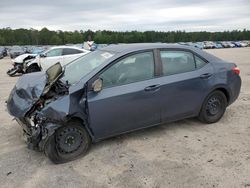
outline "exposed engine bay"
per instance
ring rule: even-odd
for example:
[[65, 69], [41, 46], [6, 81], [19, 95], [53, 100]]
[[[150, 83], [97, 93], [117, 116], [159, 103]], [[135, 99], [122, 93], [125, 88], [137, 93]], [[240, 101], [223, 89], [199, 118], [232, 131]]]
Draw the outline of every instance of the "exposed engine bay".
[[[37, 150], [43, 150], [43, 145], [49, 135], [53, 134], [53, 132], [48, 131], [48, 126], [51, 129], [56, 128], [56, 124], [51, 124], [49, 122], [46, 126], [42, 126], [47, 119], [43, 117], [41, 110], [48, 106], [52, 102], [63, 96], [68, 94], [68, 87], [67, 83], [63, 83], [59, 78], [63, 74], [63, 70], [59, 62], [49, 69], [44, 73], [37, 73], [30, 75], [34, 77], [31, 81], [29, 75], [21, 77], [12, 91], [9, 98], [7, 103], [9, 112], [15, 116], [17, 121], [23, 128], [24, 132], [24, 136], [29, 148]], [[53, 122], [53, 119], [49, 119], [51, 123]], [[26, 84], [28, 79], [29, 79], [29, 84]], [[39, 85], [37, 85], [37, 80], [39, 80]], [[27, 87], [23, 87], [25, 83]], [[33, 85], [36, 84], [36, 87]]]

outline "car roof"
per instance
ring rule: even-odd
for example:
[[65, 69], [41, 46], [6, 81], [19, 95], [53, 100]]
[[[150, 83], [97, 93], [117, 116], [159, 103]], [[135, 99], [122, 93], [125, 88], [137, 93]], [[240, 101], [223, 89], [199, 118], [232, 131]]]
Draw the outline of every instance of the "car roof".
[[176, 44], [157, 43], [134, 43], [132, 44], [118, 44], [110, 45], [101, 49], [101, 50], [124, 54], [138, 51], [142, 50], [159, 49], [171, 49], [190, 50], [193, 52], [194, 52], [204, 58], [208, 61], [220, 61], [222, 60], [218, 58], [198, 48], [196, 48], [192, 46]]
[[108, 51], [119, 52], [127, 52], [141, 50], [151, 49], [158, 48], [173, 48], [184, 47], [181, 45], [172, 44], [156, 43], [134, 43], [130, 44], [116, 44], [110, 45], [106, 47], [102, 48]]

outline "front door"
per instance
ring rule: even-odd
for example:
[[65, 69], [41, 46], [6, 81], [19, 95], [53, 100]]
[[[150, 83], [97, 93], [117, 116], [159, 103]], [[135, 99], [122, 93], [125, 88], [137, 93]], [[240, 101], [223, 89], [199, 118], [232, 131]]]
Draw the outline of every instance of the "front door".
[[160, 90], [159, 79], [154, 78], [154, 57], [153, 52], [149, 51], [131, 55], [117, 62], [102, 72], [98, 77], [103, 79], [103, 89], [98, 93], [91, 91], [88, 92], [88, 105], [90, 121], [90, 126], [96, 138], [99, 139], [107, 137], [129, 131], [157, 124], [160, 122], [160, 109], [157, 100]]

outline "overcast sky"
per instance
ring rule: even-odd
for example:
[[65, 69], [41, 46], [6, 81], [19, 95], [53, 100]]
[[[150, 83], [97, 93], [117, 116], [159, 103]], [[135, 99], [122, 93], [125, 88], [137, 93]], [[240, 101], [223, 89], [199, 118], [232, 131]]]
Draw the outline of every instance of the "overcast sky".
[[6, 27], [17, 28], [32, 28], [39, 29], [46, 27], [52, 30], [85, 30], [89, 29], [94, 30], [104, 30], [127, 31], [136, 30], [143, 31], [148, 30], [167, 31], [172, 30], [201, 31], [220, 31], [238, 29], [250, 29], [250, 0], [209, 0], [205, 1], [197, 0], [98, 0], [19, 0], [0, 0], [0, 28]]

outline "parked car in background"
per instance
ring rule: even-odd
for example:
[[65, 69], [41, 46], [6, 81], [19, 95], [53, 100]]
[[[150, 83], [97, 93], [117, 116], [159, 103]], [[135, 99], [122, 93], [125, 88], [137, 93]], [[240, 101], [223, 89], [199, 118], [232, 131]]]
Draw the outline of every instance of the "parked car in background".
[[179, 42], [175, 44], [183, 45], [187, 45], [187, 43], [185, 42]]
[[109, 45], [113, 45], [111, 44], [96, 44], [97, 46], [96, 50], [97, 49], [101, 49], [108, 46]]
[[240, 41], [242, 42], [246, 44], [247, 44], [248, 47], [250, 47], [250, 41]]
[[62, 46], [58, 46], [56, 47], [52, 47], [48, 50], [41, 52], [43, 53], [37, 54], [23, 54], [17, 57], [13, 60], [13, 68], [9, 69], [6, 73], [10, 76], [13, 76], [17, 74], [22, 74], [26, 73], [37, 72], [42, 70], [46, 70], [51, 66], [58, 62], [60, 62], [62, 66], [65, 65], [70, 62], [79, 57], [88, 53], [90, 52], [88, 51], [83, 49], [75, 48], [77, 47]]
[[230, 48], [230, 46], [227, 42], [223, 41], [219, 42], [223, 47], [224, 48]]
[[90, 51], [71, 46], [55, 46], [57, 47], [52, 47], [40, 54], [36, 56], [34, 60], [31, 61], [26, 64], [26, 72], [30, 73], [31, 72], [36, 72], [42, 70], [46, 71], [49, 67], [57, 63], [58, 62], [60, 62], [62, 66], [63, 66], [76, 59], [80, 57], [81, 56], [85, 55], [90, 52]]
[[9, 76], [16, 76], [17, 74], [21, 74], [28, 73], [29, 71], [27, 64], [27, 63], [32, 61], [38, 54], [32, 54], [26, 53], [24, 54], [23, 54], [19, 56], [14, 59], [12, 59], [13, 63], [13, 67], [6, 72]]
[[30, 46], [29, 49], [31, 53], [27, 53], [20, 55], [14, 59], [12, 59], [13, 63], [13, 68], [9, 69], [7, 72], [7, 73], [9, 76], [13, 76], [17, 74], [21, 74], [28, 73], [30, 71], [28, 65], [27, 67], [27, 63], [31, 62], [32, 60], [36, 58], [36, 56], [40, 54], [46, 50], [42, 47], [36, 47]]
[[45, 49], [44, 47], [33, 47], [31, 50], [31, 54], [37, 54], [37, 55], [42, 53], [46, 50]]
[[0, 47], [0, 59], [4, 58], [4, 48], [2, 47]]
[[215, 42], [215, 48], [218, 49], [222, 48], [224, 47], [220, 44], [222, 43], [216, 42]]
[[241, 46], [242, 47], [247, 47], [249, 45], [247, 43], [243, 41], [239, 41], [239, 43]]
[[12, 46], [9, 50], [9, 54], [12, 59], [16, 57], [25, 53], [25, 51], [22, 47], [18, 46]]
[[194, 47], [195, 44], [192, 42], [186, 42], [185, 45]]
[[3, 51], [2, 52], [0, 47], [0, 59], [4, 58]]
[[194, 47], [201, 49], [204, 49], [204, 43], [202, 42], [196, 42], [195, 44], [194, 42]]
[[7, 56], [7, 51], [6, 47], [4, 47], [0, 46], [0, 58], [3, 58]]
[[11, 92], [7, 102], [7, 110], [23, 128], [29, 147], [42, 151], [55, 163], [60, 163], [72, 160], [86, 153], [91, 143], [113, 136], [132, 131], [190, 117], [197, 117], [204, 123], [214, 123], [220, 120], [228, 106], [237, 99], [241, 87], [240, 70], [235, 64], [224, 61], [206, 52], [193, 47], [181, 45], [153, 44], [125, 44], [123, 45], [113, 45], [97, 50], [79, 58], [62, 68], [59, 62], [43, 72], [24, 75], [20, 78]]
[[231, 42], [236, 46], [234, 47], [243, 47], [241, 43], [237, 41], [233, 41], [235, 42]]
[[205, 41], [204, 44], [204, 49], [212, 49], [216, 48], [216, 46], [214, 42], [209, 41]]
[[227, 42], [230, 48], [233, 48], [237, 46], [232, 42], [229, 41]]

